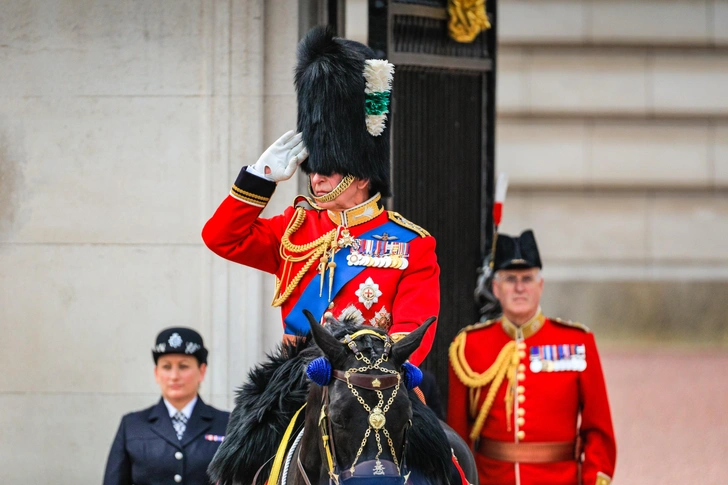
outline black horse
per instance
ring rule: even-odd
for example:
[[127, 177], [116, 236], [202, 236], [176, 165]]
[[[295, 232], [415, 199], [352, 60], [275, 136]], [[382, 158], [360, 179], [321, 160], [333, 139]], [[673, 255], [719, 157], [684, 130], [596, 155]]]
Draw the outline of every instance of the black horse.
[[[426, 407], [406, 385], [412, 376], [403, 371], [403, 364], [419, 344], [431, 320], [395, 344], [379, 329], [330, 320], [324, 328], [310, 316], [312, 338], [293, 345], [282, 346], [277, 353], [251, 371], [248, 382], [239, 389], [225, 439], [208, 469], [211, 479], [220, 485], [263, 485], [273, 469], [279, 471], [277, 482], [293, 485], [368, 484], [458, 485], [462, 483], [458, 470], [453, 464], [450, 440], [470, 483], [476, 483], [477, 475], [473, 459], [466, 445], [454, 432], [446, 433], [434, 413]], [[294, 415], [305, 403], [305, 414], [290, 426], [290, 438], [276, 458], [278, 447]], [[311, 367], [317, 367], [322, 386], [312, 384], [305, 373]]]

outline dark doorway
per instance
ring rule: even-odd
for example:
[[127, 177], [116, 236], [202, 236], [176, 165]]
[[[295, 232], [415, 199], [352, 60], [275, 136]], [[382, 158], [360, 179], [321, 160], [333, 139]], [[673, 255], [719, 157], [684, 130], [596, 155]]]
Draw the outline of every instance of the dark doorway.
[[[422, 367], [435, 374], [446, 407], [448, 380], [448, 348], [456, 333], [463, 327], [476, 322], [480, 316], [473, 294], [476, 285], [477, 271], [492, 244], [492, 209], [494, 190], [494, 161], [497, 0], [485, 0], [491, 28], [477, 36], [472, 43], [459, 43], [449, 38], [447, 31], [447, 0], [368, 0], [368, 43], [381, 58], [388, 58], [395, 66], [395, 78], [391, 108], [392, 164], [393, 196], [390, 200], [391, 208], [428, 230], [437, 240], [437, 253], [441, 271], [441, 309], [436, 340], [432, 350]], [[314, 24], [328, 23], [346, 37], [343, 21], [347, 0], [299, 0], [302, 33]]]
[[491, 243], [495, 120], [495, 0], [486, 1], [492, 28], [478, 36], [472, 44], [462, 44], [450, 39], [447, 33], [446, 0], [411, 0], [404, 2], [373, 1], [369, 2], [369, 45], [396, 65], [392, 104], [392, 174], [393, 188], [392, 207], [429, 231], [437, 239], [437, 253], [441, 271], [441, 308], [436, 341], [423, 367], [435, 374], [445, 405], [447, 396], [448, 348], [456, 333], [463, 327], [476, 322], [480, 316], [473, 296], [479, 267]]

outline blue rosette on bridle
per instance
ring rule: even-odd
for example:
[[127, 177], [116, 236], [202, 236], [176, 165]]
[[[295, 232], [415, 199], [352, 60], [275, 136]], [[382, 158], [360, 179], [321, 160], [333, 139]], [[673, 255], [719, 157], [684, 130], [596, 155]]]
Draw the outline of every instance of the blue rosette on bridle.
[[322, 356], [315, 359], [308, 364], [306, 371], [306, 373], [310, 380], [320, 386], [327, 386], [331, 380], [332, 370], [331, 364], [327, 358]]
[[408, 389], [413, 389], [421, 384], [423, 378], [423, 374], [421, 370], [416, 366], [408, 362], [406, 362], [402, 365], [403, 377], [405, 384]]

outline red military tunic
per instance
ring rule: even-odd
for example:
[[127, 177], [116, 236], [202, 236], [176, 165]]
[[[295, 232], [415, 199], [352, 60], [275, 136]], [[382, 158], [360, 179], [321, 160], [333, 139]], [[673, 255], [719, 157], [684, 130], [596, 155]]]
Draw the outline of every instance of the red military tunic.
[[[505, 320], [490, 321], [465, 328], [455, 340], [450, 353], [448, 422], [467, 442], [474, 443], [470, 438], [478, 411], [482, 408], [490, 385], [481, 388], [474, 413], [469, 412], [470, 392], [475, 392], [463, 383], [463, 359], [474, 375], [483, 373], [491, 367], [502, 349], [510, 342], [519, 360], [513, 362], [514, 370], [513, 387], [507, 413], [506, 396], [510, 386], [509, 379], [505, 377], [496, 394], [475, 444], [490, 440], [505, 443], [571, 443], [580, 435], [584, 461], [581, 466], [582, 483], [586, 485], [609, 485], [616, 463], [616, 447], [606, 389], [599, 357], [593, 336], [585, 326], [543, 317], [540, 313], [520, 328]], [[572, 485], [578, 483], [578, 466], [575, 459], [546, 463], [516, 463], [497, 460], [475, 452], [481, 485]]]
[[[317, 318], [332, 316], [339, 319], [348, 316], [364, 324], [380, 326], [396, 338], [413, 331], [428, 318], [439, 314], [439, 269], [435, 253], [435, 240], [425, 231], [396, 214], [383, 210], [377, 196], [343, 213], [290, 206], [281, 214], [268, 219], [259, 217], [274, 191], [276, 184], [248, 172], [244, 167], [230, 193], [204, 227], [202, 234], [205, 243], [217, 256], [276, 275], [281, 287], [276, 296], [289, 295], [280, 302], [285, 333], [290, 335], [306, 333], [308, 323], [301, 324], [301, 307], [311, 310]], [[338, 244], [334, 254], [359, 256], [359, 264], [349, 264], [349, 258], [340, 261], [336, 267], [325, 271], [323, 281], [319, 269], [320, 258], [311, 258], [309, 254], [322, 244], [305, 247], [333, 230]], [[436, 329], [433, 323], [423, 339], [421, 346], [409, 359], [418, 366], [431, 348]], [[329, 289], [343, 282], [340, 290], [329, 299]], [[344, 236], [349, 236], [357, 243], [343, 247]], [[347, 281], [344, 275], [353, 269], [361, 271]], [[296, 305], [310, 284], [304, 304]], [[312, 304], [323, 308], [319, 314], [312, 310]], [[400, 236], [394, 237], [385, 232], [393, 230]], [[366, 266], [361, 262], [369, 255]], [[289, 251], [295, 245], [299, 252]], [[310, 267], [302, 272], [307, 263]]]

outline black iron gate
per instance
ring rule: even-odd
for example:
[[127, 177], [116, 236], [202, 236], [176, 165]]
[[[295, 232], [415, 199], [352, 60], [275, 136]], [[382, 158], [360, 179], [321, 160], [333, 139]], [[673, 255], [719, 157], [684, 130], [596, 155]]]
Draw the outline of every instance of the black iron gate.
[[[464, 44], [450, 39], [447, 32], [447, 0], [368, 0], [368, 44], [380, 57], [389, 59], [395, 66], [395, 78], [391, 108], [392, 164], [393, 198], [389, 201], [393, 208], [429, 231], [437, 239], [437, 253], [441, 271], [441, 309], [436, 341], [423, 367], [435, 374], [445, 405], [447, 400], [448, 346], [459, 329], [477, 321], [479, 316], [473, 295], [476, 284], [477, 270], [491, 245], [494, 159], [497, 0], [485, 0], [491, 28], [477, 36], [472, 43]], [[313, 25], [322, 23], [332, 25], [346, 36], [343, 26], [347, 0], [299, 0], [300, 28], [303, 34]]]
[[464, 326], [476, 322], [479, 317], [473, 296], [477, 276], [476, 271], [491, 244], [495, 121], [496, 0], [485, 0], [492, 29], [480, 34], [471, 44], [458, 43], [447, 36], [447, 0], [421, 0], [395, 1], [369, 0], [369, 45], [396, 66], [392, 105], [392, 163], [393, 197], [391, 203], [396, 210], [425, 228], [436, 238], [438, 259], [441, 267], [441, 308], [436, 341], [423, 366], [435, 374], [445, 402], [447, 397], [448, 347], [454, 336]]

